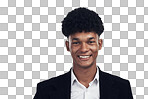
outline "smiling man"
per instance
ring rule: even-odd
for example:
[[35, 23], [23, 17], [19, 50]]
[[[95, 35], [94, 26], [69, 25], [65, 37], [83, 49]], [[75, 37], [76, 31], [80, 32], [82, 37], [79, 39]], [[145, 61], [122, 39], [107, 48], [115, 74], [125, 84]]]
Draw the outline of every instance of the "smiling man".
[[100, 70], [100, 69], [96, 64], [96, 60], [98, 55], [98, 51], [101, 50], [103, 41], [100, 39], [100, 35], [104, 32], [104, 27], [100, 17], [99, 17], [97, 13], [86, 8], [77, 8], [68, 13], [68, 14], [64, 19], [62, 22], [62, 30], [63, 34], [67, 37], [67, 41], [65, 42], [67, 50], [68, 51], [70, 52], [73, 59], [73, 65], [69, 72], [66, 73], [57, 77], [52, 78], [48, 80], [41, 82], [37, 85], [37, 91], [35, 95], [34, 99], [133, 99], [133, 98], [129, 81], [113, 75], [104, 72]]

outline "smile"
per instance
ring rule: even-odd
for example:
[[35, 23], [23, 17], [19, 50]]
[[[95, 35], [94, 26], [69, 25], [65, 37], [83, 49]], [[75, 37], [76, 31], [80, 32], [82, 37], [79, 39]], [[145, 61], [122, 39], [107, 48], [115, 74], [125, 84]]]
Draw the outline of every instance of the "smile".
[[93, 55], [79, 55], [78, 57], [81, 59], [87, 59]]
[[78, 56], [81, 58], [87, 58], [91, 56], [89, 56]]

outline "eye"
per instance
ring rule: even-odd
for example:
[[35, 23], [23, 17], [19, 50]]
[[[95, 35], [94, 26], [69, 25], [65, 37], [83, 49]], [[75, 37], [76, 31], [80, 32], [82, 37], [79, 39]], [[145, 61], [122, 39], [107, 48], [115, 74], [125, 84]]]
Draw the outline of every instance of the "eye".
[[90, 41], [87, 43], [91, 44], [95, 43], [95, 41]]
[[71, 43], [76, 45], [80, 43], [81, 42], [73, 42]]

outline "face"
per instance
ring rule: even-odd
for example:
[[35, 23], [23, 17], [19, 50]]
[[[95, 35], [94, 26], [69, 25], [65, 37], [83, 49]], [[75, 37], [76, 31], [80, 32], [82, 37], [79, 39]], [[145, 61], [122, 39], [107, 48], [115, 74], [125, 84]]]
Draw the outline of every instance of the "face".
[[73, 34], [69, 36], [68, 41], [66, 41], [66, 47], [69, 52], [70, 50], [71, 55], [73, 59], [73, 66], [81, 68], [87, 68], [92, 66], [96, 66], [96, 60], [98, 53], [98, 49], [99, 51], [102, 47], [102, 39], [99, 39], [98, 35], [96, 33], [92, 32], [86, 32], [88, 33], [83, 32], [80, 32]]

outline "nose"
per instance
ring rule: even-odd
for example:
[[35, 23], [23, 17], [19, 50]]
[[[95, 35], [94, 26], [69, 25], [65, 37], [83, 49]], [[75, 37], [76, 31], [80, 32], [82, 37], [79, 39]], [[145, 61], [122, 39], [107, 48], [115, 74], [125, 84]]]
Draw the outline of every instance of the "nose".
[[82, 43], [80, 49], [81, 52], [84, 53], [88, 51], [88, 45], [86, 43]]

